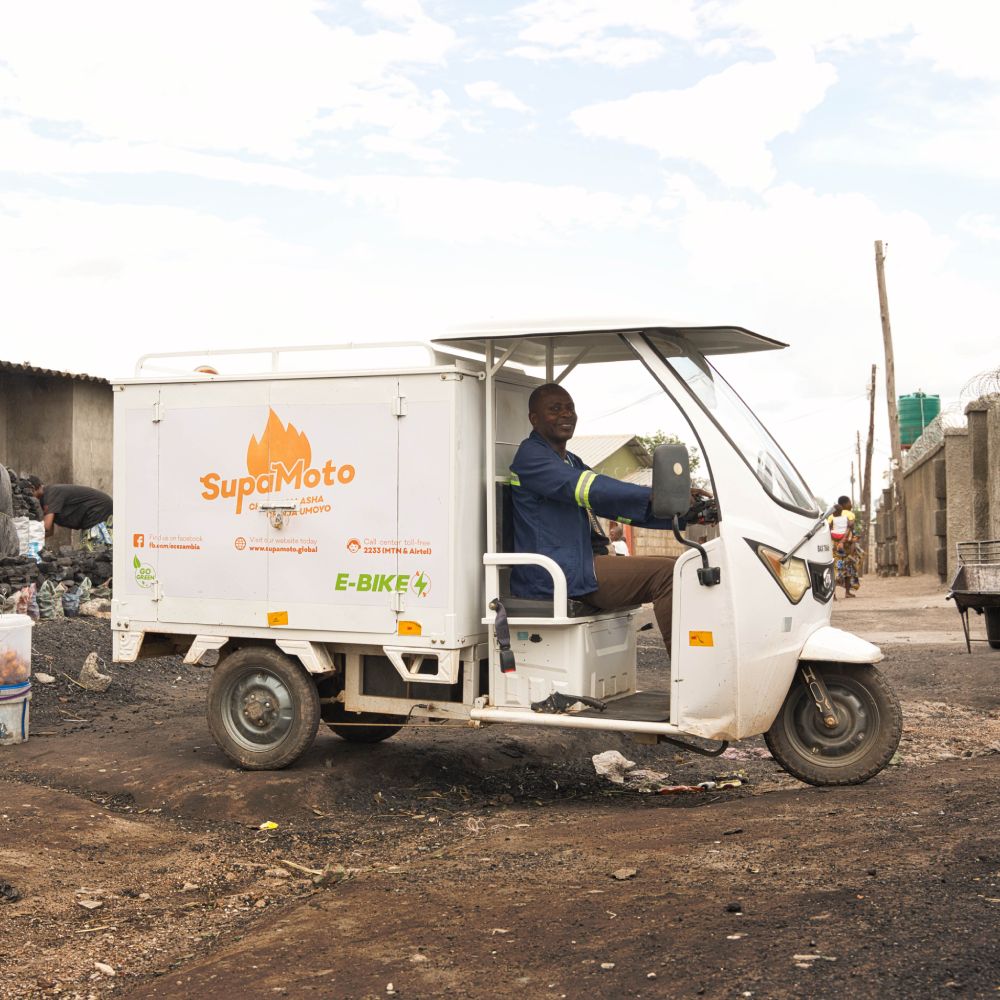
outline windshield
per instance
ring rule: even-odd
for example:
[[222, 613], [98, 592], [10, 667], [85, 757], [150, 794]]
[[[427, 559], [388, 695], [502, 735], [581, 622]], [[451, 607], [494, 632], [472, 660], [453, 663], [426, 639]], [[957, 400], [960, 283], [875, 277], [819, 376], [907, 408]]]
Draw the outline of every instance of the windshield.
[[741, 455], [768, 493], [781, 504], [814, 515], [818, 508], [808, 488], [785, 454], [753, 413], [714, 367], [699, 353], [692, 351], [682, 338], [668, 334], [648, 334], [647, 340], [665, 362], [683, 381]]

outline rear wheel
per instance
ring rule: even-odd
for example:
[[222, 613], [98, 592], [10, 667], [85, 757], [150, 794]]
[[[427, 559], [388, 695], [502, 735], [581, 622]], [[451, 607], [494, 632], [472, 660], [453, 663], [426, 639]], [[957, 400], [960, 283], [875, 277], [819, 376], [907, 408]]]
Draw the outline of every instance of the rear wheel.
[[1000, 649], [1000, 608], [996, 607], [984, 608], [985, 621], [987, 637], [989, 644], [992, 649]]
[[902, 713], [896, 696], [881, 674], [871, 665], [829, 663], [813, 665], [824, 681], [836, 714], [836, 726], [826, 726], [808, 689], [797, 674], [776, 719], [764, 737], [773, 756], [787, 772], [805, 782], [820, 786], [850, 785], [866, 781], [884, 768], [897, 749], [902, 729]]
[[214, 671], [208, 694], [207, 718], [212, 736], [225, 754], [242, 768], [258, 770], [282, 769], [297, 760], [311, 744], [317, 731], [320, 714], [319, 696], [312, 680], [298, 664], [273, 647], [246, 647], [225, 658]]
[[347, 712], [342, 702], [329, 702], [322, 705], [322, 718], [336, 735], [349, 742], [376, 743], [388, 739], [402, 729], [406, 722], [406, 717], [386, 714], [366, 712]]

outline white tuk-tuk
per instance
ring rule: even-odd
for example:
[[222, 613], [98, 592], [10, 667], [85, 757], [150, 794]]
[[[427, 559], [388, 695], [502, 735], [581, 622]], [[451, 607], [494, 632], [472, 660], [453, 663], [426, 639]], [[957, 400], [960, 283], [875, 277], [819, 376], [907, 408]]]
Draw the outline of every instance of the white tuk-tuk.
[[[887, 764], [900, 741], [901, 715], [897, 699], [874, 665], [882, 658], [878, 647], [829, 625], [835, 578], [827, 520], [790, 460], [707, 358], [787, 346], [738, 327], [631, 322], [483, 329], [425, 345], [426, 361], [355, 371], [279, 372], [283, 348], [267, 349], [273, 369], [259, 374], [171, 373], [150, 379], [151, 357], [140, 361], [137, 378], [116, 384], [114, 657], [121, 662], [178, 649], [189, 663], [217, 661], [208, 699], [208, 722], [219, 747], [242, 768], [287, 767], [312, 744], [321, 718], [343, 739], [368, 742], [386, 739], [406, 724], [523, 725], [616, 731], [717, 756], [732, 741], [763, 734], [774, 757], [790, 774], [816, 785], [865, 782]], [[703, 458], [711, 499], [691, 508], [688, 450], [664, 444], [653, 455], [653, 506], [656, 516], [716, 523], [718, 536], [700, 545], [674, 529], [685, 548], [674, 566], [671, 660], [664, 664], [662, 690], [637, 690], [636, 607], [601, 612], [572, 597], [559, 564], [543, 554], [510, 551], [508, 465], [528, 432], [527, 399], [534, 386], [553, 381], [570, 387], [585, 418], [613, 398], [679, 412]], [[529, 600], [510, 594], [509, 569], [519, 563], [540, 566], [552, 576], [552, 600]], [[387, 345], [394, 362], [413, 345]]]

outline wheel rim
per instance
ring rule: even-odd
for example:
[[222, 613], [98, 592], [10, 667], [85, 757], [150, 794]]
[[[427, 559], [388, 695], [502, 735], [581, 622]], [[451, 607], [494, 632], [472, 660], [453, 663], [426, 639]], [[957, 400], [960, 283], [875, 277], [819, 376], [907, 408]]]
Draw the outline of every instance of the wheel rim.
[[834, 727], [826, 727], [810, 693], [802, 686], [797, 687], [797, 697], [788, 700], [783, 711], [785, 731], [794, 749], [804, 758], [821, 767], [841, 768], [854, 762], [866, 755], [872, 746], [881, 722], [878, 706], [871, 694], [864, 686], [847, 678], [825, 679], [826, 687], [836, 713], [837, 723]]
[[290, 732], [294, 719], [294, 707], [290, 691], [276, 674], [264, 668], [255, 668], [234, 678], [226, 688], [223, 700], [223, 720], [228, 736], [244, 749], [256, 752], [266, 751], [278, 746]]

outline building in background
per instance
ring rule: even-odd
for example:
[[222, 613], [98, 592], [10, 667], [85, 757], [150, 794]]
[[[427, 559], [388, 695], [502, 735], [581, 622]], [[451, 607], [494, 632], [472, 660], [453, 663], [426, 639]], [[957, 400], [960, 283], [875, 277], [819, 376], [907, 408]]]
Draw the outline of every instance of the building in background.
[[[614, 435], [575, 436], [568, 448], [598, 473], [643, 486], [652, 487], [652, 457], [636, 436], [626, 434]], [[670, 531], [636, 528], [625, 525], [625, 539], [631, 555], [679, 556], [685, 547], [675, 539]], [[693, 526], [685, 535], [696, 541], [716, 537], [717, 528], [707, 526]], [[606, 529], [606, 519], [602, 519]]]
[[[20, 475], [38, 475], [45, 483], [73, 483], [112, 493], [113, 392], [109, 381], [94, 376], [57, 371], [0, 360], [0, 464], [11, 468]], [[64, 529], [56, 529], [55, 544], [69, 544], [72, 536]]]

